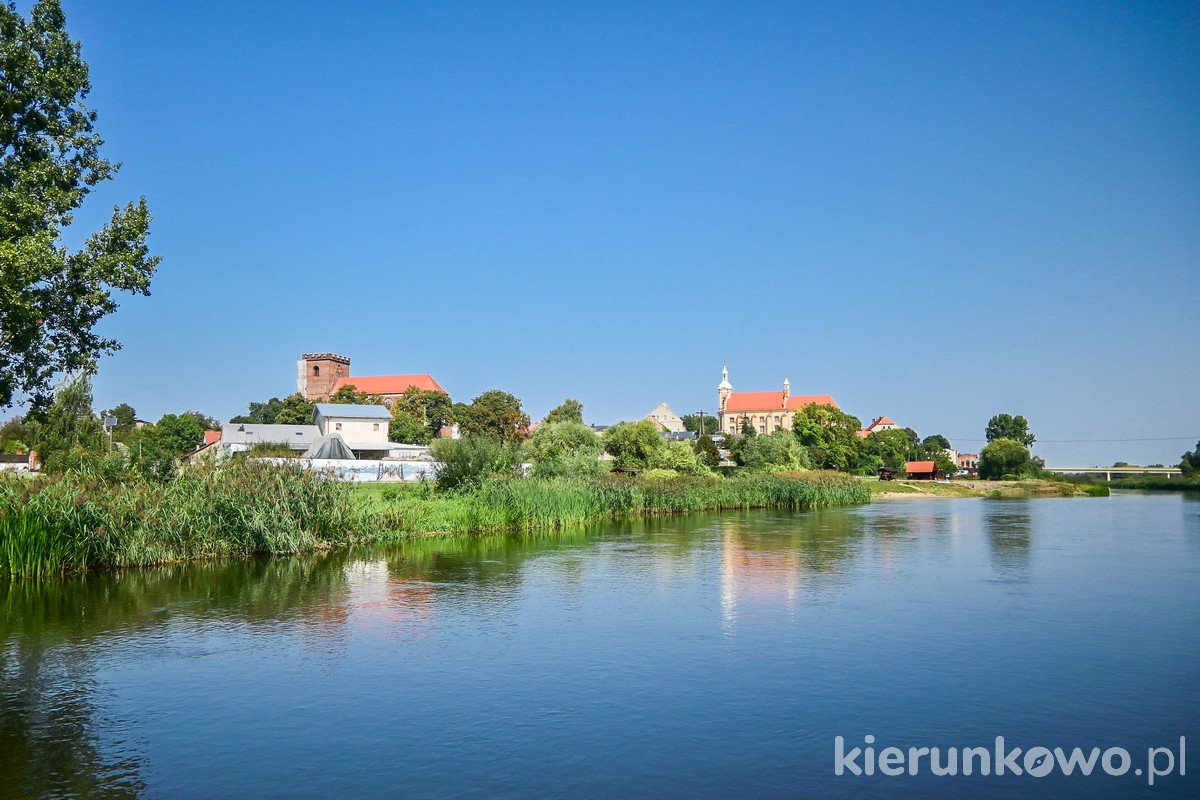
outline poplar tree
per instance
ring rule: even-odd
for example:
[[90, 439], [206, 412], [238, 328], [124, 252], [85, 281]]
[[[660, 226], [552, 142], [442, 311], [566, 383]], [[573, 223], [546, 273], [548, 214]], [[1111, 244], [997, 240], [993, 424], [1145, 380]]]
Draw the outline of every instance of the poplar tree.
[[61, 243], [63, 230], [71, 225], [74, 214], [94, 187], [112, 177], [120, 166], [99, 156], [102, 140], [93, 127], [97, 114], [83, 102], [91, 88], [88, 69], [80, 54], [80, 45], [69, 37], [59, 0], [39, 0], [27, 20], [10, 4], [0, 4], [0, 408], [12, 406], [17, 395], [26, 395], [37, 405], [49, 402], [53, 377], [59, 373], [94, 369], [99, 356], [118, 350], [120, 343], [94, 333], [97, 322], [117, 309], [113, 290], [145, 295], [160, 258], [150, 255], [146, 243], [151, 217], [144, 198], [113, 209], [111, 220], [87, 237], [82, 248], [73, 252]]

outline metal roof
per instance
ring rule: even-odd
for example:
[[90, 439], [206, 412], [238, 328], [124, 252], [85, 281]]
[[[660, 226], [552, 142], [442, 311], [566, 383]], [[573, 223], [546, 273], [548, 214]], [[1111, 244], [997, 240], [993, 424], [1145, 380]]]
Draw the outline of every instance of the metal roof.
[[251, 444], [259, 442], [285, 443], [294, 448], [306, 449], [319, 435], [318, 427], [313, 425], [248, 424], [229, 423], [222, 426], [221, 442], [231, 444]]
[[320, 415], [326, 417], [366, 419], [391, 419], [391, 413], [385, 406], [379, 405], [338, 404], [324, 403], [316, 403], [314, 407], [315, 412]]

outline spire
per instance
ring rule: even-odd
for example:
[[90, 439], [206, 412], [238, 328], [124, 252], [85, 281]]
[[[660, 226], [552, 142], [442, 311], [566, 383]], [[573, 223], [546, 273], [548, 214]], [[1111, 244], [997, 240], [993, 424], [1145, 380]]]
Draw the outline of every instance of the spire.
[[722, 380], [718, 387], [718, 391], [725, 390], [732, 390], [732, 387], [728, 380], [727, 363], [724, 363], [722, 371]]
[[786, 409], [788, 400], [790, 396], [790, 384], [786, 376], [783, 385], [783, 404]]

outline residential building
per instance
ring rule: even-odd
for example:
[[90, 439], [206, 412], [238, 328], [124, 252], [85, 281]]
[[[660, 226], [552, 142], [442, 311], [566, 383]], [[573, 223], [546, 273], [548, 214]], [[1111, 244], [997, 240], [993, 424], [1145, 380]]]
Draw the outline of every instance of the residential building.
[[864, 428], [856, 432], [857, 435], [864, 438], [875, 432], [897, 429], [898, 426], [886, 416], [882, 416], [872, 420], [870, 424]]
[[230, 423], [222, 426], [219, 436], [215, 438], [206, 433], [205, 442], [193, 455], [213, 455], [224, 457], [233, 453], [247, 451], [253, 444], [278, 444], [298, 453], [305, 452], [320, 433], [316, 425], [295, 425], [239, 423]]
[[651, 420], [670, 433], [681, 433], [686, 431], [686, 427], [682, 419], [671, 410], [665, 402], [659, 405], [647, 415], [644, 419]]
[[791, 395], [789, 381], [785, 378], [781, 392], [735, 392], [728, 379], [727, 367], [723, 367], [722, 380], [718, 387], [719, 431], [734, 434], [740, 433], [746, 421], [759, 433], [768, 434], [781, 429], [790, 430], [796, 412], [808, 405], [827, 405], [837, 409], [838, 405], [830, 395]]
[[959, 470], [973, 477], [978, 476], [978, 454], [966, 453], [959, 453], [956, 459], [956, 464]]
[[315, 403], [312, 420], [322, 436], [338, 432], [357, 458], [378, 459], [388, 457], [391, 451], [403, 447], [399, 444], [394, 445], [388, 441], [388, 425], [392, 416], [386, 407], [379, 405], [367, 405]]

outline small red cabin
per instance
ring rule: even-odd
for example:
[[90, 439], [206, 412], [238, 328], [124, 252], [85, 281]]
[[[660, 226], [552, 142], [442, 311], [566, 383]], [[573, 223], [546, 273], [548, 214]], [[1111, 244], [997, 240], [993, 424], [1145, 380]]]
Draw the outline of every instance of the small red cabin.
[[907, 478], [910, 480], [935, 480], [937, 471], [935, 461], [909, 461], [906, 465]]

